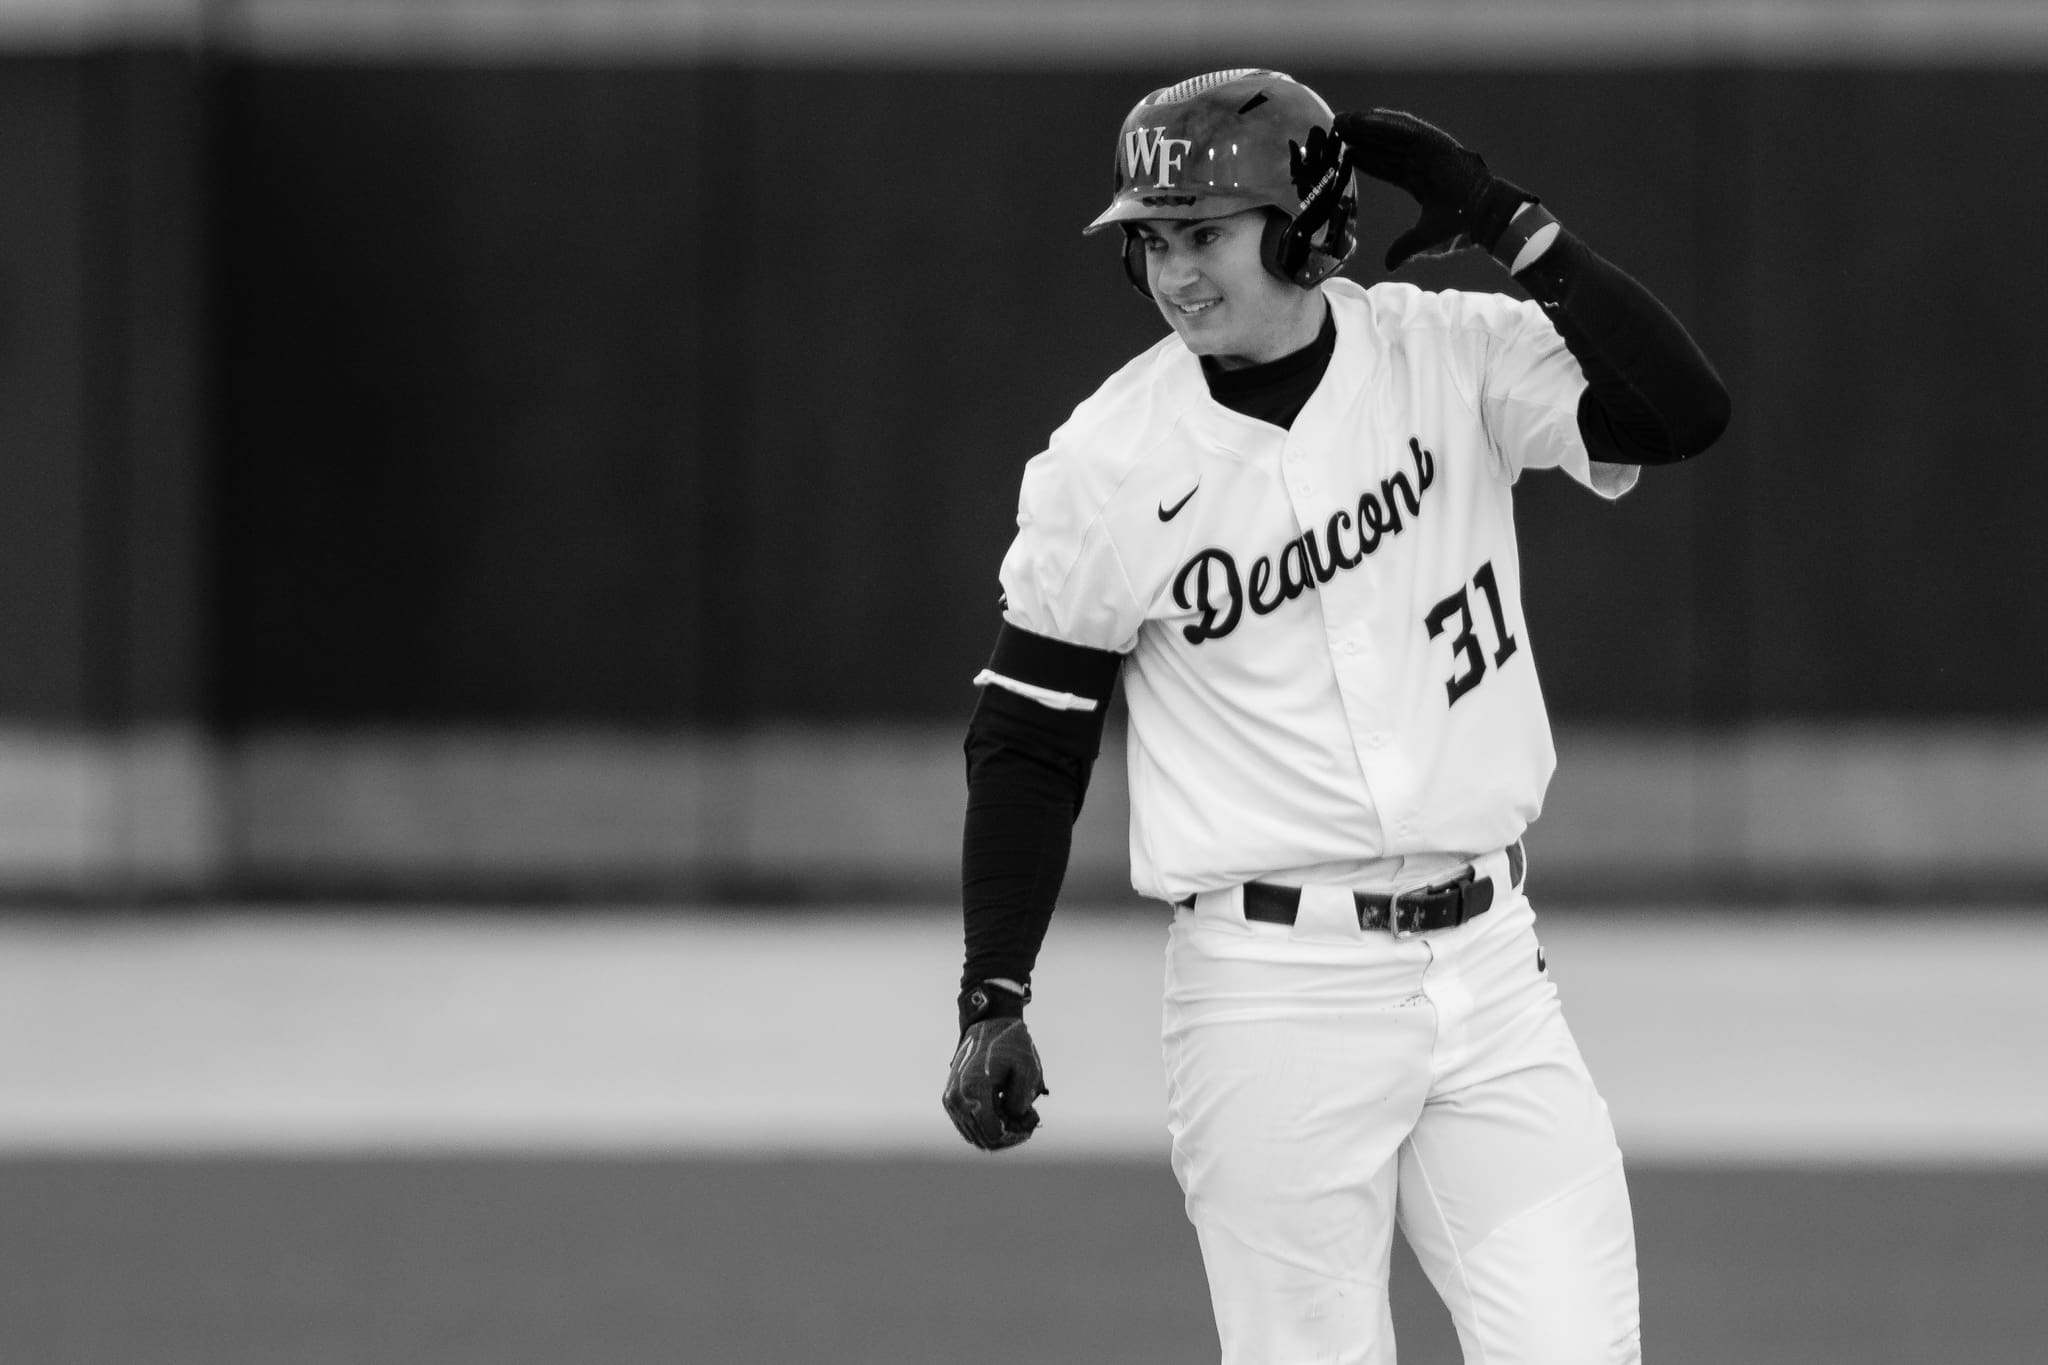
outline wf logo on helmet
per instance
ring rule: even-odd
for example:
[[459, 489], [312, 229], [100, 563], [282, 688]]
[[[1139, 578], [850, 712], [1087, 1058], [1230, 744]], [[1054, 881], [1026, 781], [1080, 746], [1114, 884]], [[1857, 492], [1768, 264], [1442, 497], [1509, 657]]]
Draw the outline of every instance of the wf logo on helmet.
[[1172, 173], [1182, 169], [1182, 157], [1192, 145], [1191, 139], [1167, 137], [1165, 127], [1131, 129], [1125, 136], [1125, 150], [1128, 173], [1134, 181], [1142, 175], [1156, 174], [1155, 188], [1173, 187]]

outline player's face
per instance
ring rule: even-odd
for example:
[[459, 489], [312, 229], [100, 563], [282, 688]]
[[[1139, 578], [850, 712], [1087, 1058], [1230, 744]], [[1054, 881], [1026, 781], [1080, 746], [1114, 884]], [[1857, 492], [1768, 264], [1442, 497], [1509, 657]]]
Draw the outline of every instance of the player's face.
[[1321, 290], [1299, 288], [1274, 276], [1265, 267], [1260, 254], [1268, 214], [1261, 208], [1217, 218], [1142, 220], [1133, 226], [1142, 246], [1148, 284], [1159, 310], [1190, 350], [1231, 368], [1278, 359], [1313, 342], [1322, 321]]

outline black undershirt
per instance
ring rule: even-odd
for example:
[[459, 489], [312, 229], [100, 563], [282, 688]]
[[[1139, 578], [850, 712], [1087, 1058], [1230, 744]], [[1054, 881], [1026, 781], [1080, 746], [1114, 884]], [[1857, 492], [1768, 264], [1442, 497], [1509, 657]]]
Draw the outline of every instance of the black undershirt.
[[1324, 300], [1324, 318], [1317, 337], [1306, 346], [1274, 361], [1238, 368], [1224, 368], [1211, 357], [1201, 357], [1201, 366], [1211, 394], [1221, 406], [1287, 430], [1320, 383], [1333, 356], [1337, 334], [1333, 311]]
[[[962, 988], [995, 978], [1028, 984], [1064, 875], [1071, 835], [1100, 743], [1104, 705], [1093, 712], [1056, 713], [996, 686], [985, 687], [965, 742], [969, 794], [963, 872], [966, 953]], [[1642, 286], [1566, 232], [1518, 280], [1544, 309], [1588, 380], [1576, 416], [1591, 457], [1607, 463], [1665, 464], [1695, 456], [1716, 441], [1729, 417], [1729, 397], [1710, 364], [1675, 318]], [[1328, 311], [1317, 338], [1304, 348], [1273, 362], [1229, 371], [1204, 358], [1203, 373], [1216, 402], [1245, 415], [1288, 429], [1327, 371], [1336, 339], [1335, 321]], [[997, 991], [1004, 1012], [1021, 1012], [1021, 1001]]]

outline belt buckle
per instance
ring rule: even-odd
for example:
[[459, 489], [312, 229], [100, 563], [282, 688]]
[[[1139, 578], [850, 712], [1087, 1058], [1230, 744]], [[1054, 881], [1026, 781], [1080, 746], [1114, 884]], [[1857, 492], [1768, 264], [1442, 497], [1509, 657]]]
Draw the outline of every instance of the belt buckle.
[[1390, 894], [1387, 907], [1388, 921], [1388, 929], [1397, 940], [1413, 937], [1419, 930], [1404, 926], [1402, 918], [1403, 907], [1402, 903], [1405, 893], [1397, 891]]

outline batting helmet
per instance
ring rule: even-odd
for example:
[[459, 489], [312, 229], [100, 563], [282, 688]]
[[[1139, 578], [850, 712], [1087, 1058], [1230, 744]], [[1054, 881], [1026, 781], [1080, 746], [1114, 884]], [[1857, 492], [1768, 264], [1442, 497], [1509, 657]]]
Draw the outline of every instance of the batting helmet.
[[[1355, 193], [1347, 189], [1339, 209], [1320, 239], [1294, 229], [1303, 204], [1291, 177], [1290, 144], [1306, 144], [1311, 127], [1329, 129], [1335, 116], [1316, 92], [1282, 72], [1243, 67], [1201, 75], [1149, 93], [1126, 115], [1114, 157], [1114, 193], [1110, 205], [1084, 231], [1146, 219], [1220, 217], [1261, 206], [1275, 211], [1262, 243], [1267, 268], [1279, 277], [1307, 289], [1339, 270], [1354, 248]], [[1150, 298], [1140, 241], [1127, 225], [1123, 268], [1134, 287]]]

